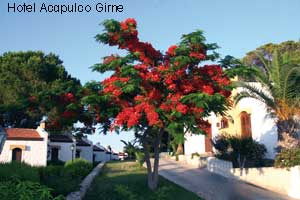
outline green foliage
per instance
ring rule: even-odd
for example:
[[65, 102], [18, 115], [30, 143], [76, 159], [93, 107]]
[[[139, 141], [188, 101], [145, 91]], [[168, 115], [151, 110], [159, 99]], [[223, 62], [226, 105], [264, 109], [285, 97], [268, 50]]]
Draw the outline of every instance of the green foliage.
[[170, 186], [161, 186], [163, 187], [159, 187], [155, 192], [155, 197], [154, 195], [153, 200], [167, 200], [169, 199], [168, 194], [174, 192], [174, 188]]
[[275, 167], [279, 167], [281, 168], [286, 167], [288, 168], [293, 167], [299, 165], [300, 165], [300, 147], [298, 146], [297, 148], [287, 149], [281, 149], [283, 150], [279, 153], [277, 155], [275, 159]]
[[216, 156], [221, 159], [232, 161], [234, 167], [259, 167], [263, 165], [264, 163], [264, 157], [267, 151], [265, 146], [252, 139], [251, 137], [245, 138], [241, 138], [233, 136], [220, 136], [213, 139], [213, 146], [218, 150], [218, 154]]
[[91, 171], [93, 167], [91, 163], [85, 160], [81, 159], [76, 159], [73, 163], [69, 162], [66, 163], [65, 166], [61, 165], [50, 165], [46, 167], [33, 167], [23, 163], [16, 162], [8, 163], [4, 163], [0, 164], [0, 181], [9, 182], [7, 181], [16, 180], [21, 183], [22, 182], [30, 182], [44, 185], [52, 189], [48, 191], [50, 191], [53, 195], [66, 195], [69, 193], [78, 189], [79, 185], [85, 176]]
[[74, 176], [84, 177], [91, 171], [93, 167], [92, 163], [84, 159], [80, 158], [77, 158], [73, 161], [67, 161], [64, 166], [64, 169], [67, 176], [75, 177]]
[[131, 159], [135, 158], [135, 154], [137, 150], [138, 151], [139, 150], [138, 146], [135, 145], [135, 142], [129, 142], [129, 141], [127, 142], [123, 140], [120, 141], [125, 145], [124, 148], [124, 152], [128, 154], [128, 158]]
[[[58, 117], [59, 111], [62, 106], [58, 100], [59, 94], [70, 92], [76, 95], [80, 92], [81, 86], [80, 81], [70, 76], [65, 69], [59, 57], [53, 54], [45, 54], [39, 51], [29, 51], [25, 52], [10, 52], [0, 55], [0, 125], [6, 127], [10, 126], [19, 127], [26, 127], [35, 128], [37, 122], [41, 121], [43, 116], [47, 116], [50, 118]], [[70, 124], [63, 120], [63, 126], [70, 126]]]
[[27, 181], [38, 182], [40, 181], [39, 174], [39, 170], [37, 167], [33, 167], [28, 165], [24, 163], [17, 162], [14, 162], [10, 163], [0, 163], [0, 181], [8, 181], [12, 179], [12, 178], [16, 178], [21, 181]]
[[115, 190], [121, 198], [122, 199], [133, 200], [137, 200], [137, 195], [133, 193], [133, 192], [129, 190], [128, 186], [124, 185], [116, 185], [115, 188]]
[[46, 186], [40, 185], [40, 184], [36, 182], [26, 181], [21, 181], [17, 179], [12, 179], [14, 180], [4, 181], [6, 182], [2, 181], [0, 183], [0, 193], [1, 199], [6, 200], [61, 200], [66, 199], [62, 196], [59, 196], [55, 198], [51, 195], [51, 189], [47, 188]]
[[62, 166], [66, 163], [60, 160], [49, 160], [51, 161], [47, 161], [47, 166], [55, 165]]
[[145, 154], [144, 153], [140, 151], [136, 151], [135, 154], [137, 161], [140, 167], [142, 167], [145, 161]]
[[48, 187], [53, 188], [53, 193], [57, 195], [60, 194], [66, 195], [72, 191], [74, 191], [78, 188], [80, 183], [87, 174], [91, 171], [93, 167], [91, 163], [83, 159], [75, 159], [73, 162], [71, 161], [66, 162], [64, 166], [51, 165], [40, 169], [40, 171], [41, 183], [48, 186]]

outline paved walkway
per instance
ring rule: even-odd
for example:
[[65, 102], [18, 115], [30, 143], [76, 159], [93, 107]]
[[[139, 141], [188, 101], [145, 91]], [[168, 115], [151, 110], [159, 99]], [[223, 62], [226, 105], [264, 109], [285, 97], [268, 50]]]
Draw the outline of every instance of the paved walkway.
[[225, 178], [219, 175], [214, 174], [210, 172], [205, 169], [197, 169], [189, 167], [178, 162], [167, 159], [160, 158], [159, 174], [169, 180], [176, 183], [190, 191], [195, 193], [199, 196], [205, 198], [205, 200], [292, 200], [292, 198], [287, 197], [246, 183], [238, 181]]

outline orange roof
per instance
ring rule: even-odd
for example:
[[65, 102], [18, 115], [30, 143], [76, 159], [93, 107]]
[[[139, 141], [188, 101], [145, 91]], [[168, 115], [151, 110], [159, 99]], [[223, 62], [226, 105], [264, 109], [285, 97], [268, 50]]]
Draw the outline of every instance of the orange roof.
[[41, 140], [43, 139], [38, 132], [34, 129], [16, 128], [7, 128], [5, 130], [7, 134], [7, 139], [10, 140]]

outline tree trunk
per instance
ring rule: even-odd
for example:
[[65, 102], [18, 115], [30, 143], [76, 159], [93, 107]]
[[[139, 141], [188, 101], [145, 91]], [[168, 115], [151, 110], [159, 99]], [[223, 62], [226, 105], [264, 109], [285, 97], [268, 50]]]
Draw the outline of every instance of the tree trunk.
[[152, 169], [152, 165], [147, 142], [143, 142], [143, 148], [145, 156], [145, 160], [147, 168], [148, 186], [151, 190], [155, 190], [156, 189], [158, 185], [158, 181], [159, 177], [158, 175], [159, 161], [159, 154], [160, 148], [161, 138], [163, 131], [164, 130], [160, 130], [158, 134], [157, 133], [153, 142], [154, 152], [154, 158], [153, 167]]
[[177, 151], [175, 152], [179, 155], [182, 155], [184, 150], [183, 149], [183, 144], [181, 143], [179, 143], [177, 147]]

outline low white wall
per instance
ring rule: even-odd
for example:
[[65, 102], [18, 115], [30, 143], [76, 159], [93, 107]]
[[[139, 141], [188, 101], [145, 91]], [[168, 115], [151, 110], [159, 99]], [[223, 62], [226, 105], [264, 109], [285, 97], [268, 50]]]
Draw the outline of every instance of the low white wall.
[[271, 167], [255, 168], [249, 168], [245, 169], [241, 172], [239, 168], [233, 168], [231, 162], [220, 160], [213, 157], [208, 158], [207, 169], [211, 172], [224, 176], [228, 178], [232, 178], [245, 181], [264, 188], [283, 194], [288, 195], [296, 199], [300, 199], [300, 166], [293, 167], [289, 170], [285, 169]]
[[185, 163], [193, 167], [200, 168], [206, 167], [207, 163], [207, 161], [205, 157], [194, 156], [192, 160], [191, 156], [186, 156], [185, 162], [187, 162]]
[[209, 157], [207, 160], [207, 169], [211, 172], [227, 177], [232, 177], [231, 171], [233, 167], [232, 163], [227, 161], [221, 160], [214, 157]]

